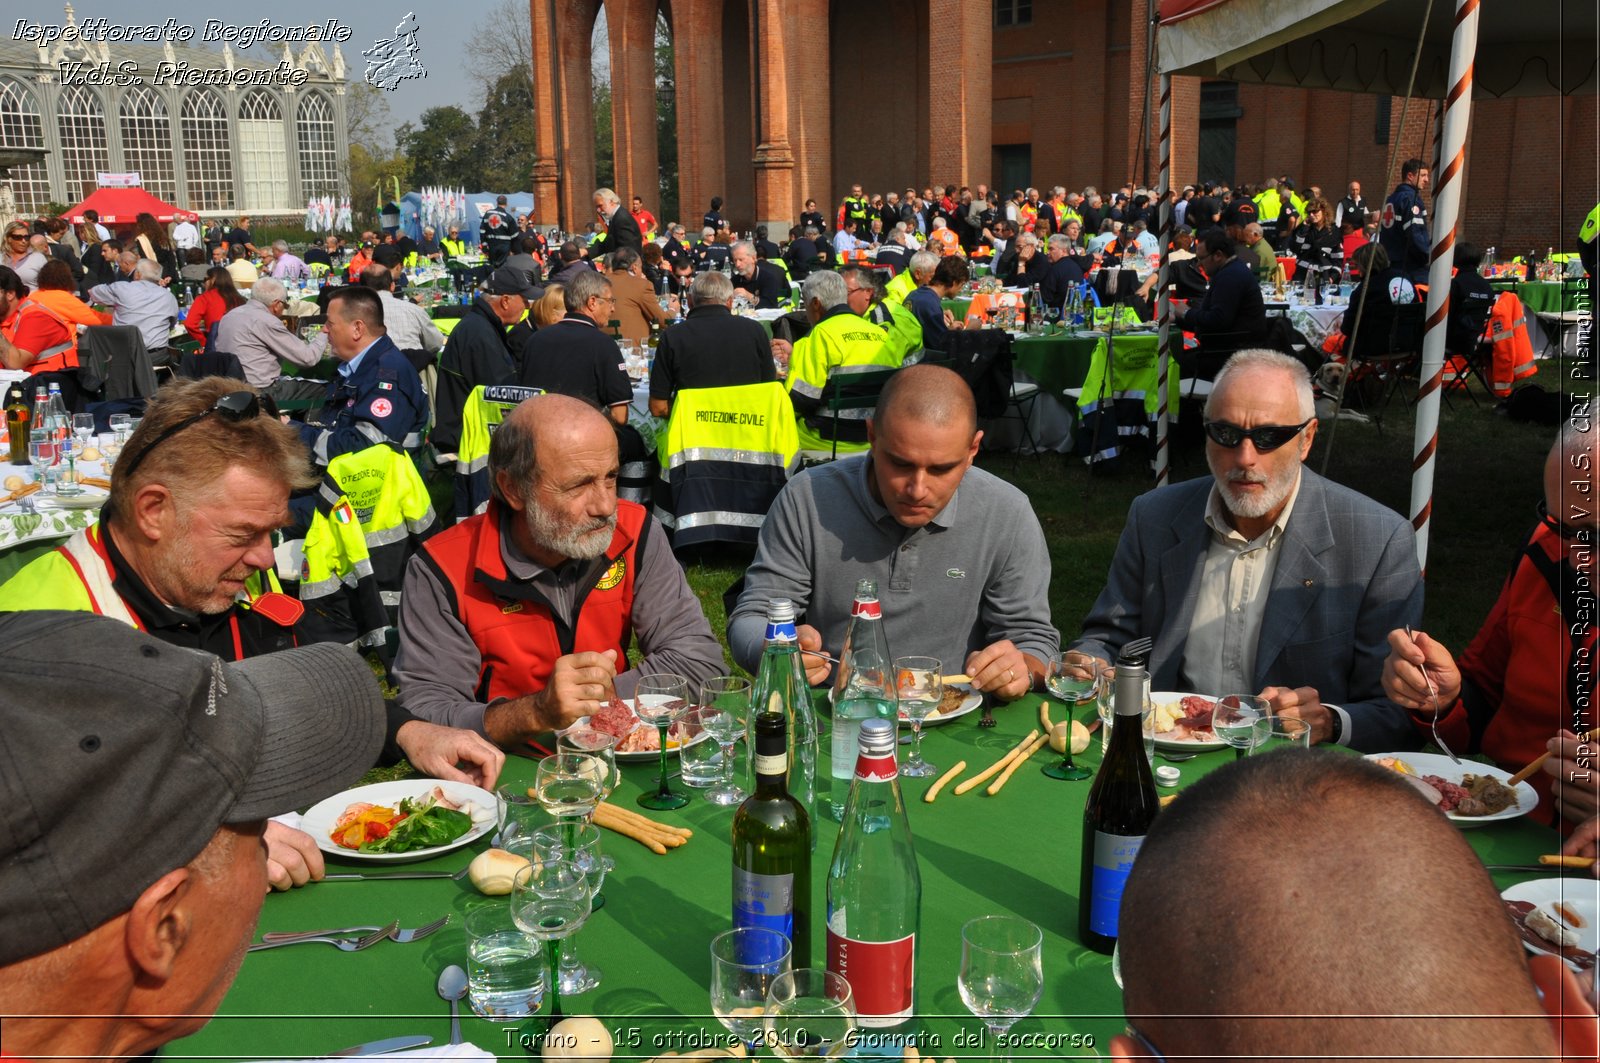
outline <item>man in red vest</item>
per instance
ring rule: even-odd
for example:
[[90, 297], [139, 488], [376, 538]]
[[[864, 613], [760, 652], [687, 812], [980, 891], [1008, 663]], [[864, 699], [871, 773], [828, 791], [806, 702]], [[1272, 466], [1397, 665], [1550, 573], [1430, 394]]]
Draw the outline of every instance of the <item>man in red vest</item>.
[[[661, 529], [642, 506], [617, 499], [618, 454], [615, 429], [605, 416], [583, 400], [551, 393], [527, 400], [504, 419], [493, 436], [488, 460], [494, 496], [485, 512], [433, 537], [409, 564], [399, 617], [400, 643], [396, 666], [403, 706], [424, 719], [479, 731], [501, 746], [513, 747], [592, 715], [616, 696], [631, 697], [640, 675], [671, 672], [690, 679], [690, 690], [724, 670], [722, 651]], [[643, 658], [630, 668], [626, 650], [635, 634]]]

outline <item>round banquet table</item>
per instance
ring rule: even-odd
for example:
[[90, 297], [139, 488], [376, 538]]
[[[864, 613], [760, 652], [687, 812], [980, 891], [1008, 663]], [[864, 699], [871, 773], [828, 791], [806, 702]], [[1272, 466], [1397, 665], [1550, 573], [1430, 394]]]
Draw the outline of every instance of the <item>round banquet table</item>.
[[[39, 491], [28, 497], [35, 505], [35, 513], [23, 512], [18, 502], [0, 507], [0, 583], [8, 578], [32, 559], [54, 548], [75, 532], [99, 521], [99, 504], [109, 495], [105, 489], [84, 484], [82, 495], [70, 507]], [[16, 474], [31, 484], [35, 479], [35, 470], [30, 466], [0, 463], [0, 480]], [[77, 467], [81, 474], [93, 477], [105, 477], [101, 462], [79, 462]]]
[[[956, 986], [962, 923], [980, 914], [1015, 913], [1043, 929], [1044, 994], [1033, 1016], [1020, 1020], [1013, 1033], [1036, 1040], [1021, 1056], [1095, 1058], [1123, 1026], [1120, 996], [1110, 973], [1110, 958], [1084, 949], [1076, 940], [1081, 815], [1091, 783], [1056, 781], [1040, 772], [1053, 759], [1046, 746], [993, 798], [978, 788], [958, 798], [948, 788], [934, 805], [920, 800], [931, 780], [902, 780], [922, 880], [921, 949], [917, 975], [924, 1055], [976, 1057], [993, 1047], [961, 1002]], [[451, 924], [423, 941], [406, 945], [384, 942], [365, 952], [347, 954], [320, 944], [249, 953], [214, 1022], [168, 1048], [169, 1054], [234, 1060], [318, 1055], [364, 1041], [405, 1034], [430, 1034], [438, 1046], [449, 1040], [448, 1007], [434, 993], [438, 974], [447, 964], [466, 964], [462, 913], [480, 904], [507, 904], [506, 898], [481, 898], [468, 883], [443, 879], [328, 882], [266, 897], [258, 932], [399, 922], [413, 928], [449, 912]], [[712, 806], [698, 792], [686, 809], [652, 816], [694, 829], [693, 840], [661, 857], [607, 830], [602, 844], [618, 865], [603, 886], [607, 902], [578, 934], [581, 958], [603, 968], [603, 983], [590, 993], [562, 999], [567, 1015], [599, 1015], [618, 1041], [616, 1059], [646, 1059], [686, 1047], [685, 1036], [724, 1037], [709, 1008], [709, 940], [730, 925], [730, 809]], [[926, 731], [925, 758], [942, 769], [965, 759], [968, 777], [995, 761], [1036, 725], [1037, 695], [996, 711], [997, 728], [981, 729], [977, 712]], [[1558, 843], [1555, 832], [1525, 820], [1485, 825], [1464, 835], [1486, 862], [1526, 864]], [[826, 870], [839, 827], [823, 817], [812, 867], [813, 962], [822, 965]], [[510, 1057], [520, 1026], [481, 1021], [463, 1004], [462, 1032], [471, 1044]], [[612, 801], [632, 810], [642, 787], [654, 786], [655, 765], [629, 764]], [[488, 845], [485, 837], [467, 847], [404, 868], [456, 872]], [[1233, 760], [1231, 751], [1206, 753], [1181, 765], [1181, 786]], [[534, 780], [534, 761], [511, 755], [501, 781], [526, 787]], [[330, 858], [330, 871], [388, 870], [374, 864]], [[1101, 757], [1098, 737], [1078, 759], [1095, 770]], [[825, 718], [819, 773], [826, 775], [829, 749]], [[1502, 887], [1531, 875], [1496, 877]]]

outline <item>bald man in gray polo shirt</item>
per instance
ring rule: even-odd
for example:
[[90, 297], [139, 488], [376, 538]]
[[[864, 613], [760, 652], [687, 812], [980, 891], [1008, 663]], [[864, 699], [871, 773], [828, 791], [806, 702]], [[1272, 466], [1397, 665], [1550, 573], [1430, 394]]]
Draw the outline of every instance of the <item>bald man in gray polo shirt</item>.
[[[784, 489], [766, 518], [746, 585], [728, 623], [728, 641], [735, 661], [754, 671], [762, 651], [768, 601], [789, 597], [806, 622], [798, 627], [801, 648], [840, 654], [858, 579], [876, 579], [892, 654], [937, 656], [947, 672], [966, 672], [976, 689], [1015, 699], [1042, 682], [1045, 661], [1060, 648], [1048, 605], [1050, 562], [1040, 526], [1024, 493], [972, 465], [981, 438], [970, 388], [954, 373], [940, 366], [910, 366], [890, 379], [869, 426], [870, 452], [807, 470]], [[829, 678], [832, 667], [820, 657], [805, 656], [808, 679], [818, 685]]]

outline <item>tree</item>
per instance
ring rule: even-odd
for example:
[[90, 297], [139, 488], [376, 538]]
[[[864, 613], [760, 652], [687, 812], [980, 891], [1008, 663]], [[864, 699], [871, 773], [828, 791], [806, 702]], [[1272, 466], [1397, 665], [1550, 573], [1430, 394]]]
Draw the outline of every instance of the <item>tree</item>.
[[663, 225], [680, 218], [679, 208], [678, 148], [674, 56], [672, 38], [664, 16], [658, 15], [654, 45], [655, 63], [658, 150], [660, 170], [658, 218]]
[[610, 83], [596, 81], [593, 88], [593, 113], [596, 143], [595, 160], [595, 175], [596, 187], [614, 187], [615, 175], [613, 133], [612, 89]]
[[475, 151], [478, 141], [478, 128], [472, 117], [456, 105], [430, 108], [422, 113], [420, 127], [408, 122], [401, 125], [396, 133], [396, 148], [409, 161], [411, 182], [415, 186], [434, 185], [469, 187], [478, 185], [480, 166]]
[[391, 111], [385, 93], [374, 85], [361, 81], [351, 81], [346, 92], [346, 110], [349, 151], [342, 176], [350, 196], [356, 227], [375, 224], [373, 193], [380, 181], [385, 188], [391, 188], [395, 177], [405, 184], [409, 173], [407, 158], [393, 148]]
[[518, 191], [530, 188], [535, 144], [534, 102], [530, 79], [525, 73], [512, 71], [503, 74], [487, 89], [485, 101], [478, 115], [477, 156], [479, 171], [478, 180], [482, 188], [495, 191]]
[[513, 0], [502, 0], [475, 29], [468, 57], [469, 66], [477, 71], [488, 97], [499, 91], [496, 87], [505, 74], [516, 74], [526, 81], [529, 101], [533, 99], [533, 46], [529, 3]]

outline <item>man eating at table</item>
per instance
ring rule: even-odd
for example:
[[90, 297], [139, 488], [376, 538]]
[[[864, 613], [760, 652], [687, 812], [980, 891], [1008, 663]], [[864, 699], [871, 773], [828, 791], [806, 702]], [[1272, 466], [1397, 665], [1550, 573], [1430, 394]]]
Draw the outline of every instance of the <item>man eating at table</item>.
[[204, 1027], [235, 977], [255, 927], [268, 879], [267, 818], [329, 797], [356, 783], [383, 742], [381, 695], [366, 664], [348, 648], [323, 644], [224, 665], [209, 653], [180, 649], [112, 620], [80, 614], [37, 612], [0, 617], [7, 680], [0, 692], [0, 762], [0, 984], [6, 1057], [101, 1060], [137, 1057]]
[[[753, 672], [762, 653], [767, 605], [773, 598], [789, 598], [805, 618], [797, 630], [801, 649], [841, 653], [858, 579], [876, 579], [892, 652], [938, 656], [947, 671], [970, 674], [973, 688], [1013, 700], [1029, 691], [1060, 644], [1049, 611], [1050, 560], [1038, 520], [1022, 492], [971, 464], [982, 438], [971, 390], [959, 376], [943, 366], [919, 365], [900, 370], [885, 387], [868, 428], [870, 452], [810, 469], [789, 482], [767, 515], [739, 602], [728, 620], [728, 642], [735, 661]], [[832, 665], [822, 656], [804, 656], [808, 679], [815, 685], [827, 680]]]
[[[1322, 751], [1283, 751], [1230, 764], [1195, 783], [1154, 821], [1128, 877], [1120, 908], [1118, 948], [1128, 1029], [1109, 1044], [1111, 1060], [1468, 1059], [1595, 1059], [1595, 1019], [1578, 980], [1555, 955], [1527, 956], [1494, 884], [1461, 831], [1396, 774], [1355, 758]], [[1204, 916], [1174, 898], [1208, 897]]]
[[[420, 717], [476, 731], [511, 749], [593, 714], [617, 696], [631, 697], [641, 674], [675, 673], [689, 678], [692, 690], [724, 668], [721, 650], [660, 526], [641, 505], [617, 499], [618, 440], [609, 420], [591, 405], [568, 395], [549, 394], [528, 399], [508, 414], [492, 437], [488, 461], [494, 495], [486, 511], [432, 537], [409, 563], [399, 617], [400, 642], [396, 668], [402, 705]], [[644, 656], [635, 668], [626, 666], [630, 633]]]
[[1255, 692], [1269, 699], [1274, 712], [1308, 722], [1313, 743], [1334, 742], [1368, 752], [1418, 748], [1418, 739], [1405, 711], [1385, 696], [1381, 684], [1388, 632], [1420, 621], [1422, 592], [1411, 524], [1394, 512], [1303, 467], [1317, 428], [1310, 381], [1301, 362], [1276, 352], [1253, 350], [1235, 353], [1218, 376], [1205, 407], [1206, 454], [1212, 475], [1161, 488], [1134, 500], [1104, 588], [1092, 607], [1075, 647], [1110, 662], [1124, 644], [1145, 635], [1155, 639], [1149, 662], [1152, 689], [1193, 691], [1210, 697]]
[[[169, 383], [157, 394], [114, 467], [110, 493], [98, 524], [76, 532], [63, 546], [32, 561], [0, 587], [0, 612], [52, 609], [91, 612], [113, 617], [173, 646], [205, 651], [230, 662], [293, 647], [303, 605], [277, 590], [272, 533], [287, 522], [290, 492], [318, 484], [296, 429], [260, 412], [258, 397], [235, 380], [215, 377]], [[405, 756], [423, 774], [493, 788], [504, 757], [475, 734], [427, 723], [388, 702], [384, 764]], [[274, 823], [267, 828], [271, 882], [278, 889], [321, 878], [324, 863], [311, 837]]]

